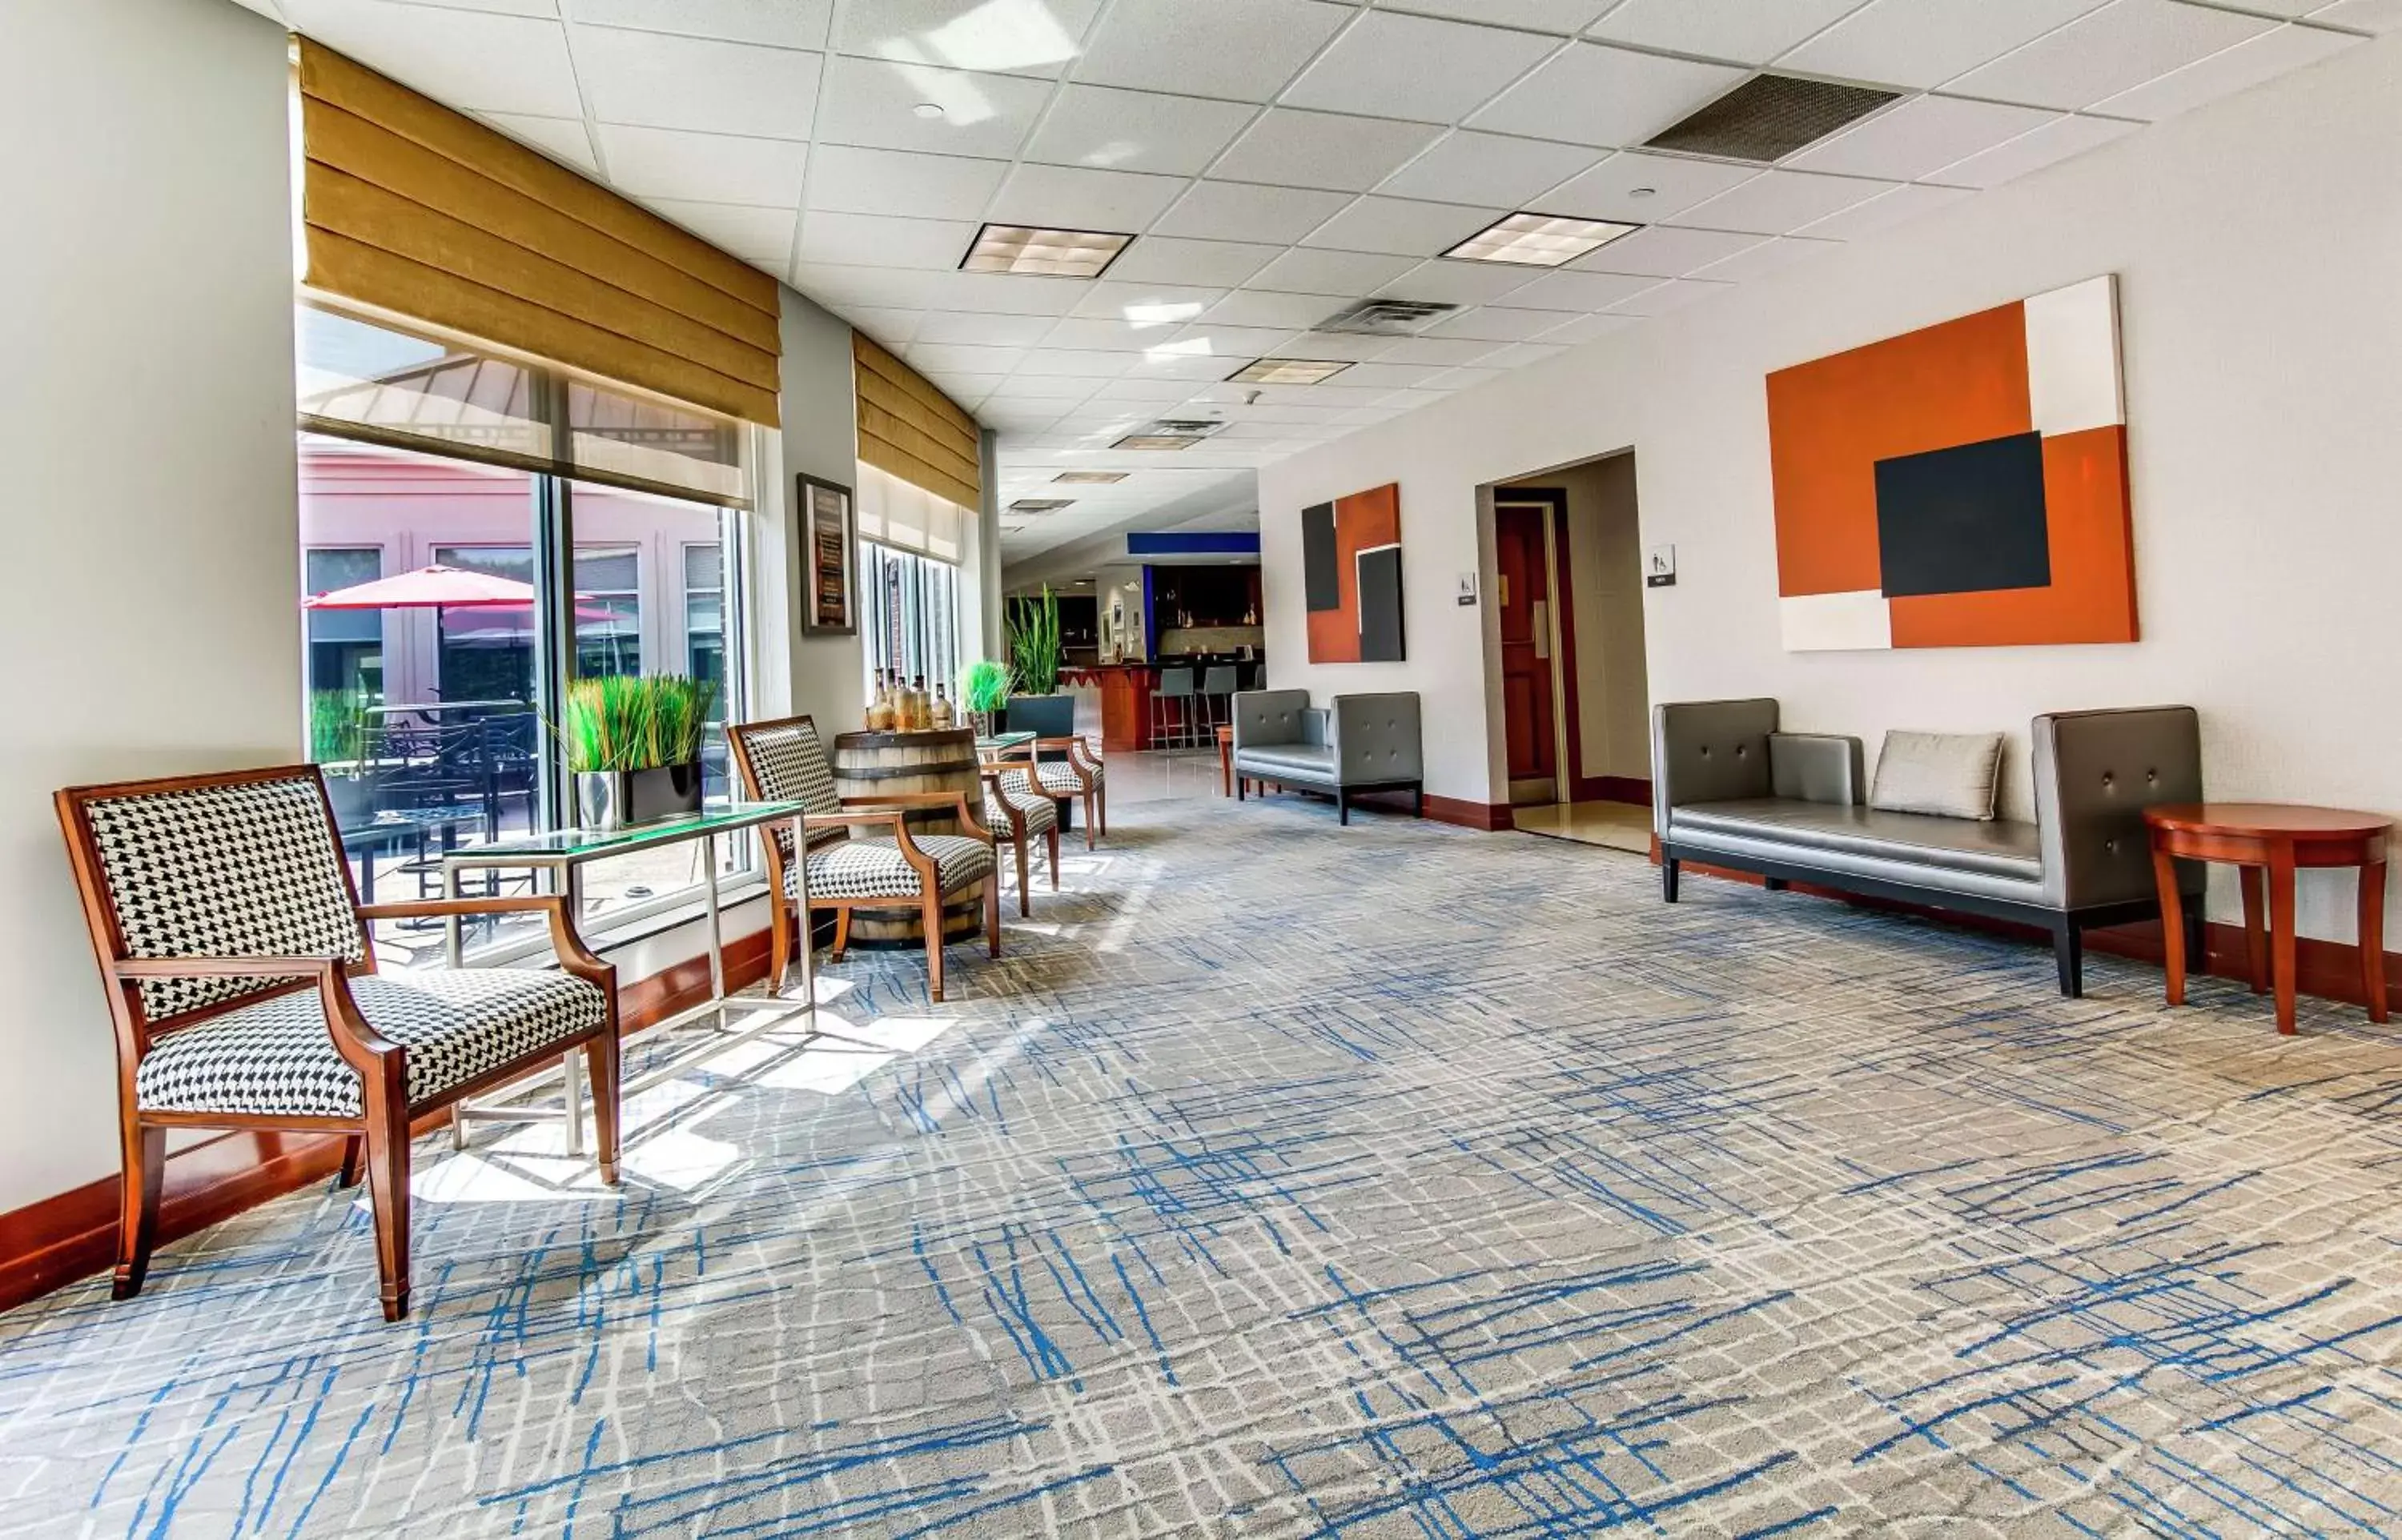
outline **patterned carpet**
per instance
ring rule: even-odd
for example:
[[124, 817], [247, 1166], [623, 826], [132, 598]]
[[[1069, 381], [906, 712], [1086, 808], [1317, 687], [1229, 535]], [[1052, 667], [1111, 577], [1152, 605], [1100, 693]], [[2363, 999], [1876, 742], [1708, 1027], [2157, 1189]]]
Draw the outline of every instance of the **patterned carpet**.
[[321, 1189], [279, 1203], [164, 1252], [142, 1299], [114, 1306], [90, 1284], [0, 1318], [0, 1526], [55, 1535], [903, 1535], [2254, 1534], [2402, 1533], [2402, 1052], [2354, 1012], [2306, 1004], [2302, 1038], [2277, 1039], [2264, 1005], [2220, 983], [2172, 1016], [2153, 972], [2097, 958], [2088, 1000], [2057, 998], [2049, 951], [1700, 879], [1669, 909], [1640, 859], [1525, 835], [1486, 836], [1291, 800], [1131, 805], [995, 966], [954, 951], [955, 1003], [929, 1008], [915, 960], [854, 956], [814, 1046], [766, 1047], [752, 1077], [674, 1083], [643, 1107], [622, 1196], [525, 1132], [462, 1157], [423, 1146], [413, 1319], [380, 1325], [365, 1211]]

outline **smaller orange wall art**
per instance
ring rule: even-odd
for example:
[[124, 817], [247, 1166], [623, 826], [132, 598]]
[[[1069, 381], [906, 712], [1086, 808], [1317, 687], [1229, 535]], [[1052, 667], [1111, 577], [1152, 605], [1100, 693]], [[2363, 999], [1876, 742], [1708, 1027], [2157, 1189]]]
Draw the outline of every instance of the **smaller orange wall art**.
[[2137, 635], [2116, 278], [2106, 275], [1767, 376], [1781, 630], [1788, 651], [2135, 641]]
[[1398, 484], [1389, 484], [1302, 510], [1307, 646], [1311, 663], [1405, 661]]

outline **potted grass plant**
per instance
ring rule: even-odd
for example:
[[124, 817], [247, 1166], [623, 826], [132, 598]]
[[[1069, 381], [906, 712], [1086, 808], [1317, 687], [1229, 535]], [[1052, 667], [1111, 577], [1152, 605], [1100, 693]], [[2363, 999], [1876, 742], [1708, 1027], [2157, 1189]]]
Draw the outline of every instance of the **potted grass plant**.
[[1015, 681], [1020, 694], [1036, 696], [1056, 694], [1064, 656], [1057, 598], [1045, 584], [1039, 598], [1021, 597], [1013, 602], [1009, 617], [1008, 640]]
[[990, 659], [980, 659], [962, 668], [958, 681], [959, 696], [962, 707], [969, 714], [978, 736], [990, 736], [993, 731], [996, 714], [1005, 708], [1011, 689], [1011, 674], [1007, 666]]
[[577, 823], [586, 830], [605, 830], [699, 811], [702, 802], [702, 749], [715, 695], [715, 684], [682, 675], [610, 676], [574, 681], [569, 685], [559, 732], [573, 781]]

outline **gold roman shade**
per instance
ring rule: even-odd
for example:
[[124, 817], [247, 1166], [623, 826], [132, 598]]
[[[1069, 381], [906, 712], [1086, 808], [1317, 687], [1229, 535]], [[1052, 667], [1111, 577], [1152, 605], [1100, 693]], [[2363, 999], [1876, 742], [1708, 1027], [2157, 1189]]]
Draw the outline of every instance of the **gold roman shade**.
[[859, 460], [973, 512], [981, 510], [980, 438], [977, 422], [909, 366], [865, 336], [853, 331]]
[[303, 198], [308, 287], [765, 426], [778, 424], [779, 301], [776, 280], [513, 141], [304, 38], [298, 47], [305, 168]]

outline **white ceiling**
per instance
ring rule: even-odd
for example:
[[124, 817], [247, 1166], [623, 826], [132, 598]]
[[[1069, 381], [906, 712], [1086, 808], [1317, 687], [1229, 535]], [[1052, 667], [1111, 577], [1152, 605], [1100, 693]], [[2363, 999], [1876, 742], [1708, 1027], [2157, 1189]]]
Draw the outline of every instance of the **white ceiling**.
[[[1068, 510], [1003, 520], [1011, 559], [1130, 525], [1223, 521], [1250, 508], [1253, 468], [1691, 303], [2401, 26], [2396, 0], [242, 0], [614, 186], [827, 305], [906, 358], [1001, 436], [1002, 498], [1072, 497]], [[1628, 150], [1766, 65], [1913, 93], [1774, 169]], [[956, 270], [979, 223], [988, 221], [1137, 232], [1140, 236], [1099, 282]], [[1514, 209], [1654, 225], [1556, 271], [1443, 261], [1434, 254]], [[1349, 302], [1370, 296], [1454, 301], [1463, 309], [1415, 338], [1304, 334]], [[1270, 353], [1359, 362], [1318, 386], [1230, 386], [1227, 374]], [[1187, 451], [1112, 452], [1111, 441], [1162, 416], [1207, 416], [1229, 426]], [[1066, 469], [1130, 470], [1116, 486], [1055, 487]]]

